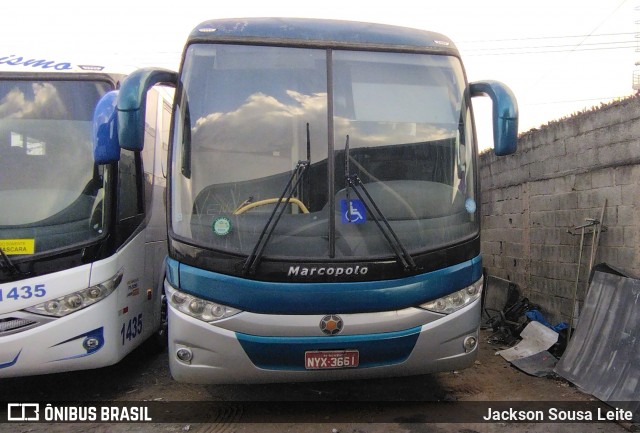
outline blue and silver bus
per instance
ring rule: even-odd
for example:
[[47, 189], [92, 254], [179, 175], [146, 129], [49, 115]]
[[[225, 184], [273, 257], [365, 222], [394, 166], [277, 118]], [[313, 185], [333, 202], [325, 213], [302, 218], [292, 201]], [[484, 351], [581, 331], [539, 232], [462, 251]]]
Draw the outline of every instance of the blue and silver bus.
[[102, 367], [116, 363], [146, 339], [162, 332], [163, 314], [162, 284], [167, 244], [164, 199], [168, 139], [171, 93], [157, 88], [148, 92], [146, 125], [144, 135], [145, 149], [141, 152], [118, 150], [109, 162], [104, 160], [102, 141], [94, 153], [92, 140], [93, 130], [112, 131], [107, 114], [125, 74], [101, 65], [55, 60], [49, 57], [0, 56], [0, 378], [34, 375]]
[[157, 83], [173, 83], [176, 89], [172, 118], [168, 180], [168, 255], [164, 288], [168, 300], [169, 360], [172, 375], [178, 381], [198, 383], [245, 383], [335, 380], [421, 374], [468, 367], [477, 356], [482, 278], [477, 150], [471, 97], [488, 95], [492, 99], [495, 152], [500, 156], [515, 152], [517, 133], [517, 104], [510, 89], [497, 81], [467, 82], [461, 58], [453, 42], [441, 34], [393, 26], [357, 22], [280, 18], [206, 20], [189, 34], [178, 73], [163, 69], [140, 69], [124, 80], [116, 106], [119, 145], [135, 151], [143, 147], [144, 90]]

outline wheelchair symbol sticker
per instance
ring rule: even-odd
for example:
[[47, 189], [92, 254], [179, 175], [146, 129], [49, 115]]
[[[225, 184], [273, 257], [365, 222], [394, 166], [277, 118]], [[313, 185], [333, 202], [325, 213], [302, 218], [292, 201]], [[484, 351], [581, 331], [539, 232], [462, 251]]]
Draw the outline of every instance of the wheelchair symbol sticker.
[[366, 209], [364, 204], [361, 200], [357, 199], [350, 199], [350, 210], [346, 199], [342, 199], [340, 203], [341, 207], [341, 222], [344, 224], [352, 223], [350, 224], [360, 224], [366, 222]]

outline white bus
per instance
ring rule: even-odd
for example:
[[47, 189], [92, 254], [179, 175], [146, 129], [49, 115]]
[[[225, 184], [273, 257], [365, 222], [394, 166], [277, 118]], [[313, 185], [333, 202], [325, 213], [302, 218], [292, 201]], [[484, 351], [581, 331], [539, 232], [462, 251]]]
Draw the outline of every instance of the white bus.
[[99, 115], [98, 101], [119, 87], [125, 75], [108, 72], [105, 67], [54, 60], [0, 54], [0, 378], [34, 375], [101, 367], [116, 363], [150, 336], [162, 334], [164, 320], [162, 290], [166, 237], [164, 201], [166, 162], [171, 95], [159, 88], [148, 93], [143, 152], [123, 151], [105, 161], [102, 148], [93, 149], [92, 130], [104, 130], [106, 125], [94, 124], [94, 112]]

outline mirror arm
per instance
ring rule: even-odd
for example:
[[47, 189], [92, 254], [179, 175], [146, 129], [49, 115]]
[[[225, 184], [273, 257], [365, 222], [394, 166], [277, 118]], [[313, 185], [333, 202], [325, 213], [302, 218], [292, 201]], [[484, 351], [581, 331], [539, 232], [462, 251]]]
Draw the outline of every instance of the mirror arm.
[[493, 104], [493, 133], [495, 153], [499, 156], [508, 155], [514, 153], [517, 147], [518, 121], [518, 108], [515, 96], [511, 90], [505, 85], [497, 81], [488, 80], [479, 82], [470, 83], [471, 97], [482, 96], [489, 96]]
[[165, 69], [151, 68], [142, 68], [129, 75], [123, 82], [118, 94], [117, 107], [118, 139], [122, 148], [135, 151], [142, 150], [144, 139], [145, 101], [147, 91], [156, 84], [165, 85], [173, 87], [177, 87], [178, 75], [176, 72]]

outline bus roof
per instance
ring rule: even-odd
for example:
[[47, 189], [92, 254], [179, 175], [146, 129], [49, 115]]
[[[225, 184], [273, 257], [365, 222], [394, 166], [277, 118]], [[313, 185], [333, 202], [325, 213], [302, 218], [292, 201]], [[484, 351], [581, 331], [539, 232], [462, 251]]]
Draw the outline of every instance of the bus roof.
[[221, 19], [205, 21], [199, 25], [191, 32], [188, 42], [234, 42], [282, 45], [280, 44], [323, 47], [387, 49], [419, 51], [441, 51], [451, 54], [457, 55], [457, 50], [453, 42], [447, 37], [439, 33], [397, 26], [351, 21], [299, 18], [239, 18], [235, 19]]

